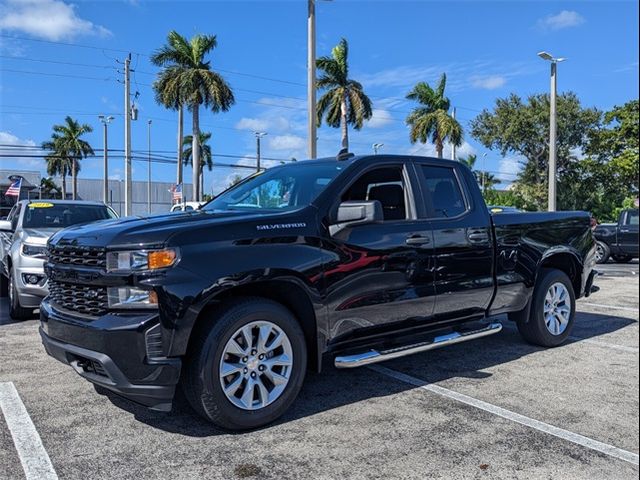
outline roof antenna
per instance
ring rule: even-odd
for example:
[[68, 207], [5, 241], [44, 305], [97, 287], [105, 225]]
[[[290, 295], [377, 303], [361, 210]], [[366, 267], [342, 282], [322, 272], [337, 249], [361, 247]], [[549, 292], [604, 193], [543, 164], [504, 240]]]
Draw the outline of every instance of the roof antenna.
[[356, 156], [352, 153], [348, 152], [348, 148], [342, 148], [339, 152], [336, 158], [339, 161], [345, 160], [347, 159]]

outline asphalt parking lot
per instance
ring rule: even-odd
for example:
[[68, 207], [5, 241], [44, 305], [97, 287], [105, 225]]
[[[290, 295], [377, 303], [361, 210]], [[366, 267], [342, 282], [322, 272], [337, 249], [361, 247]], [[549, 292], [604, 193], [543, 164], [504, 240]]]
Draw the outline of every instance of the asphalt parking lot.
[[[37, 319], [18, 323], [9, 321], [5, 298], [0, 306], [0, 395], [5, 395], [0, 423], [0, 479], [25, 479], [25, 471], [41, 472], [41, 478], [87, 479], [206, 478], [335, 479], [352, 478], [638, 478], [639, 421], [638, 410], [638, 262], [630, 264], [598, 266], [604, 274], [596, 282], [602, 290], [578, 302], [578, 317], [570, 343], [552, 350], [526, 345], [507, 321], [502, 332], [494, 336], [361, 369], [338, 371], [327, 364], [323, 374], [310, 374], [295, 406], [276, 424], [251, 433], [231, 434], [215, 429], [187, 411], [170, 414], [154, 413], [115, 397], [98, 396], [90, 384], [44, 353], [37, 330]], [[18, 393], [7, 401], [8, 392]]]

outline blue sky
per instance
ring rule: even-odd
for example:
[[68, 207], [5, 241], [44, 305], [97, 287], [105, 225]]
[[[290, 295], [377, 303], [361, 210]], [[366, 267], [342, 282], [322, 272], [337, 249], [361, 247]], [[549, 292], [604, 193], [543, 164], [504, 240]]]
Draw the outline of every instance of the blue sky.
[[[218, 46], [210, 57], [213, 68], [221, 71], [233, 88], [238, 101], [228, 113], [201, 112], [202, 130], [211, 131], [214, 162], [252, 164], [253, 160], [242, 157], [255, 154], [254, 130], [265, 130], [262, 156], [276, 159], [305, 158], [306, 146], [306, 1], [125, 1], [1, 0], [0, 7], [0, 144], [38, 145], [50, 136], [52, 123], [61, 123], [66, 113], [95, 127], [88, 137], [94, 148], [102, 148], [102, 133], [98, 113], [116, 115], [110, 127], [109, 149], [123, 149], [123, 89], [119, 63], [130, 50], [135, 71], [131, 91], [138, 91], [139, 120], [132, 126], [132, 146], [144, 156], [147, 149], [147, 119], [152, 119], [152, 151], [169, 157], [175, 149], [176, 115], [155, 104], [150, 86], [158, 69], [150, 65], [147, 55], [164, 43], [169, 30], [174, 29], [187, 37], [197, 33], [217, 34]], [[570, 59], [559, 67], [559, 91], [576, 91], [584, 104], [604, 110], [638, 97], [638, 3], [613, 1], [594, 2], [378, 1], [317, 1], [318, 55], [328, 54], [342, 36], [349, 40], [351, 77], [361, 81], [374, 102], [374, 118], [359, 132], [351, 132], [351, 151], [369, 154], [373, 142], [384, 143], [384, 153], [434, 154], [432, 145], [410, 145], [404, 119], [412, 105], [403, 98], [417, 81], [435, 82], [443, 71], [448, 75], [448, 94], [464, 127], [484, 108], [491, 108], [496, 98], [515, 92], [522, 96], [549, 91], [548, 64], [535, 55], [541, 49]], [[486, 167], [507, 182], [517, 170], [517, 159], [486, 150], [466, 134], [462, 153], [486, 154]], [[250, 172], [220, 167], [205, 176], [205, 192], [219, 191], [235, 173]], [[319, 130], [319, 155], [335, 155], [339, 148], [339, 131], [324, 127]], [[2, 167], [45, 171], [42, 159], [14, 159], [1, 157]], [[101, 158], [83, 160], [82, 177], [101, 177]], [[153, 163], [153, 179], [173, 181], [175, 166]], [[146, 180], [146, 162], [134, 162], [134, 179]], [[110, 172], [115, 179], [122, 175], [123, 159], [113, 159]], [[185, 132], [190, 133], [190, 118], [186, 116]], [[83, 48], [62, 43], [95, 47]], [[214, 157], [218, 154], [241, 157]]]

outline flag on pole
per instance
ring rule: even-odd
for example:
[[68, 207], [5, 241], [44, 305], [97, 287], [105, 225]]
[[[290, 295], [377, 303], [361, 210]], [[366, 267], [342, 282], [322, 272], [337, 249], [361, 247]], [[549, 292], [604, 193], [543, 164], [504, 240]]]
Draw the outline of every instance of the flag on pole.
[[182, 200], [182, 184], [178, 184], [171, 188], [172, 192], [172, 197], [174, 201], [178, 201]]
[[5, 193], [5, 196], [12, 196], [19, 197], [21, 188], [22, 181], [22, 177], [21, 177], [12, 181], [11, 185], [9, 187]]

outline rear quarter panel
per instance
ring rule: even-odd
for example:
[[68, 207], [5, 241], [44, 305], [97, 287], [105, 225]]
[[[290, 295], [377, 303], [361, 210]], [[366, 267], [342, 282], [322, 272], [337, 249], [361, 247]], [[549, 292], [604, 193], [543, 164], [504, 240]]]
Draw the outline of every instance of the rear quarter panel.
[[594, 243], [588, 212], [537, 212], [529, 213], [500, 214], [492, 217], [494, 227], [496, 246], [496, 294], [490, 310], [491, 315], [521, 310], [525, 308], [533, 290], [540, 265], [552, 255], [563, 254], [571, 255], [578, 263], [582, 272], [581, 286], [586, 281], [586, 277], [593, 266], [593, 251]]

